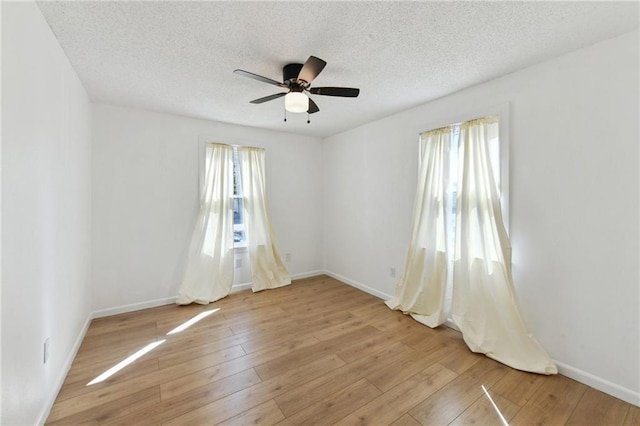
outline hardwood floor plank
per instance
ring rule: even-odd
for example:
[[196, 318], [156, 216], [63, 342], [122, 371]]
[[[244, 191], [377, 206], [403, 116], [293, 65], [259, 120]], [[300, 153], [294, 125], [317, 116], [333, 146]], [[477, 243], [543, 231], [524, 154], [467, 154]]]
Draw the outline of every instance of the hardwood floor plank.
[[212, 403], [172, 419], [164, 424], [168, 426], [199, 425], [203, 423], [214, 424], [227, 420], [253, 407], [261, 404], [297, 386], [342, 366], [344, 362], [334, 355], [330, 355], [306, 366], [291, 370], [286, 373], [220, 399]]
[[406, 345], [418, 351], [426, 352], [436, 347], [444, 345], [456, 350], [463, 350], [468, 353], [469, 349], [464, 342], [460, 333], [447, 327], [441, 326], [434, 329], [425, 326], [418, 330], [402, 340]]
[[278, 343], [283, 343], [289, 341], [293, 337], [303, 335], [310, 337], [312, 333], [309, 328], [296, 323], [291, 319], [287, 319], [287, 323], [273, 323], [270, 327], [258, 328], [250, 332], [239, 334], [237, 336], [243, 339], [243, 348], [249, 353], [261, 350]]
[[218, 308], [211, 306], [207, 306], [207, 309], [203, 309], [191, 312], [185, 316], [186, 312], [178, 312], [184, 307], [176, 306], [176, 311], [172, 312], [167, 310], [166, 314], [160, 318], [156, 318], [156, 322], [159, 335], [164, 335], [192, 320], [197, 320], [198, 315], [206, 315], [186, 328], [183, 334], [202, 332], [204, 329], [224, 325], [226, 319]]
[[253, 331], [257, 328], [271, 325], [274, 321], [281, 320], [288, 320], [289, 318], [286, 312], [279, 307], [270, 307], [269, 309], [263, 312], [259, 313], [252, 312], [249, 316], [245, 312], [245, 315], [234, 319], [225, 319], [234, 334], [240, 334]]
[[220, 370], [219, 377], [225, 377], [248, 368], [240, 362], [233, 360], [218, 364], [217, 357], [205, 357], [192, 361], [178, 364], [174, 366], [109, 385], [108, 383], [99, 383], [87, 387], [87, 392], [59, 402], [55, 404], [50, 415], [50, 419], [55, 420], [61, 417], [67, 416], [71, 413], [85, 410], [88, 406], [101, 404], [121, 398], [130, 393], [136, 392], [154, 386], [161, 385], [205, 368], [213, 364], [217, 367], [209, 367]]
[[359, 380], [392, 363], [396, 362], [404, 356], [415, 352], [401, 343], [396, 343], [374, 354], [338, 368], [327, 374], [310, 381], [282, 394], [275, 399], [284, 414], [288, 417], [315, 403], [327, 398]]
[[123, 346], [128, 346], [133, 343], [135, 345], [145, 341], [154, 340], [158, 334], [157, 329], [156, 321], [148, 321], [136, 327], [128, 328], [126, 334], [119, 330], [115, 330], [96, 335], [90, 336], [84, 339], [80, 349], [84, 352], [101, 352], [107, 349], [116, 348]]
[[391, 423], [391, 426], [422, 426], [422, 424], [415, 419], [406, 413], [405, 415], [401, 417], [397, 420], [395, 422]]
[[463, 373], [480, 361], [486, 358], [484, 355], [472, 352], [464, 344], [459, 344], [455, 346], [459, 349], [454, 351], [448, 357], [441, 362], [443, 366], [459, 374]]
[[[166, 398], [185, 392], [218, 380], [229, 375], [251, 368], [255, 371], [255, 367], [280, 356], [289, 351], [290, 343], [285, 344], [272, 347], [267, 350], [242, 356], [230, 361], [202, 369], [197, 369], [190, 373], [165, 382], [161, 386], [163, 397]], [[308, 339], [309, 345], [316, 340], [312, 338]]]
[[213, 318], [208, 321], [204, 321], [196, 327], [190, 328], [180, 333], [168, 336], [167, 333], [172, 330], [165, 329], [158, 333], [158, 338], [162, 339], [169, 338], [173, 344], [190, 339], [195, 337], [200, 339], [212, 341], [230, 337], [234, 335], [233, 331], [228, 326], [225, 322], [217, 318]]
[[389, 318], [389, 313], [396, 311], [391, 311], [384, 303], [382, 300], [375, 298], [368, 301], [349, 308], [349, 313], [350, 313], [357, 317], [374, 318], [379, 318], [384, 317]]
[[435, 425], [447, 425], [460, 415], [480, 397], [483, 392], [481, 386], [490, 387], [507, 373], [508, 367], [483, 356], [471, 367], [455, 378], [438, 392], [409, 411], [409, 414], [422, 424]]
[[121, 398], [102, 404], [92, 406], [84, 410], [72, 412], [67, 416], [61, 417], [56, 421], [49, 420], [46, 425], [66, 425], [89, 424], [100, 424], [112, 421], [131, 412], [137, 411], [153, 405], [160, 401], [160, 392], [158, 386], [154, 386], [134, 393], [129, 394]]
[[298, 327], [303, 327], [308, 330], [322, 329], [356, 319], [354, 315], [344, 310], [336, 310], [332, 307], [328, 307], [326, 310], [313, 312], [307, 312], [294, 315], [295, 322]]
[[450, 347], [443, 345], [428, 352], [421, 352], [415, 351], [411, 356], [404, 359], [398, 359], [396, 362], [378, 370], [367, 376], [368, 380], [381, 390], [385, 392], [422, 371], [426, 368], [448, 357], [452, 351]]
[[[218, 362], [214, 363], [207, 362], [207, 364], [213, 364], [212, 366], [197, 370], [189, 374], [184, 374], [177, 378], [166, 381], [160, 385], [162, 397], [166, 399], [187, 391], [207, 384], [242, 371], [246, 370], [251, 367], [246, 358], [244, 352], [240, 347], [231, 351], [223, 350]], [[194, 362], [192, 359], [189, 364]]]
[[640, 426], [640, 407], [629, 405], [629, 410], [626, 417], [624, 422], [624, 426]]
[[114, 423], [124, 425], [157, 424], [164, 422], [204, 406], [210, 403], [244, 389], [245, 389], [262, 382], [253, 369], [249, 369], [206, 385], [178, 395], [172, 398], [164, 399], [157, 403], [144, 409], [135, 411], [125, 416], [121, 417]]
[[172, 357], [168, 360], [164, 357], [158, 359], [160, 370], [165, 369], [175, 365], [187, 362], [194, 363], [201, 363], [202, 367], [211, 366], [245, 356], [246, 354], [240, 345], [238, 345], [216, 350], [216, 351], [201, 353], [197, 356], [192, 352], [187, 352], [180, 356]]
[[118, 330], [122, 331], [129, 328], [138, 326], [147, 322], [155, 321], [156, 317], [156, 313], [154, 308], [150, 308], [116, 315], [98, 318], [93, 319], [85, 336], [90, 337]]
[[391, 426], [422, 426], [420, 423], [408, 414], [406, 414], [401, 417], [392, 423], [391, 422]]
[[386, 425], [392, 423], [404, 415], [413, 407], [435, 393], [441, 388], [456, 378], [456, 374], [439, 364], [434, 364], [371, 401], [335, 424], [338, 425]]
[[[212, 355], [218, 352], [234, 348], [241, 348], [246, 355], [242, 344], [244, 340], [235, 336], [230, 336], [227, 338], [220, 339], [206, 343], [202, 339], [198, 338], [190, 339], [185, 342], [181, 341], [177, 343], [172, 341], [167, 343], [166, 347], [160, 348], [165, 350], [158, 350], [156, 354], [158, 361], [159, 368], [163, 369], [179, 363], [184, 362]], [[176, 346], [180, 346], [178, 349]]]
[[452, 426], [477, 425], [496, 426], [503, 426], [504, 424], [501, 419], [500, 414], [508, 422], [514, 417], [521, 407], [506, 399], [496, 394], [489, 393], [494, 402], [498, 408], [499, 412], [497, 412], [490, 400], [483, 394], [468, 408], [449, 425]]
[[[430, 328], [397, 311], [389, 310], [382, 300], [324, 275], [295, 281], [292, 285], [257, 293], [245, 289], [208, 305], [167, 305], [93, 320], [79, 349], [51, 411], [46, 424], [174, 425], [191, 424], [333, 424], [389, 424], [410, 426], [448, 424], [495, 424], [495, 414], [480, 386], [484, 384], [511, 424], [619, 424], [640, 426], [640, 409], [561, 376], [548, 377], [516, 371], [468, 350], [459, 332], [447, 327]], [[85, 386], [91, 380], [149, 343], [162, 340], [162, 344], [101, 383]], [[166, 334], [200, 314], [216, 310], [177, 334]]]
[[569, 425], [623, 425], [629, 411], [629, 406], [622, 401], [597, 390], [591, 388], [587, 388], [573, 413], [566, 424]]
[[299, 425], [331, 425], [337, 421], [348, 415], [355, 409], [369, 402], [380, 395], [382, 393], [375, 386], [365, 379], [361, 379], [333, 394], [321, 401], [317, 402], [289, 417], [277, 424], [294, 426]]
[[245, 411], [242, 413], [234, 417], [220, 423], [217, 425], [228, 426], [262, 425], [265, 426], [273, 425], [284, 419], [284, 416], [276, 404], [273, 400], [269, 400], [269, 401]]
[[546, 376], [538, 374], [524, 372], [519, 370], [511, 369], [508, 373], [491, 388], [491, 394], [497, 394], [506, 399], [521, 407], [525, 405], [544, 382]]
[[326, 355], [338, 352], [340, 348], [347, 347], [367, 338], [375, 330], [369, 326], [365, 326], [344, 333], [327, 340], [319, 342], [311, 346], [294, 350], [271, 361], [266, 362], [256, 367], [256, 371], [263, 380], [276, 376], [285, 372], [289, 369], [304, 365]]
[[[107, 386], [111, 385], [137, 377], [152, 373], [158, 371], [158, 361], [154, 358], [148, 359], [141, 359], [137, 361], [128, 368], [123, 369], [103, 382]], [[114, 365], [110, 365], [97, 371], [86, 370], [87, 374], [83, 381], [77, 381], [73, 383], [65, 383], [58, 395], [56, 401], [61, 401], [87, 393], [88, 383]]]
[[346, 347], [339, 352], [340, 357], [347, 362], [351, 362], [354, 360], [378, 351], [383, 347], [397, 341], [400, 341], [406, 337], [416, 333], [416, 328], [412, 327], [400, 327], [396, 329], [374, 332], [364, 340]]
[[574, 411], [579, 402], [586, 390], [587, 386], [560, 375], [546, 377], [543, 383], [534, 394], [531, 398], [512, 420], [511, 426], [538, 424], [565, 424]]

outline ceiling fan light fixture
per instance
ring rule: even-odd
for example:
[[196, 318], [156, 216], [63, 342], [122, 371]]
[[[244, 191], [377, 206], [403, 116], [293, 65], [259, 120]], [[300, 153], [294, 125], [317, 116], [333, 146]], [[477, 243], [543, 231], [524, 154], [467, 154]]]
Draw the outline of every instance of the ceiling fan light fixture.
[[301, 92], [291, 92], [285, 95], [285, 109], [289, 112], [296, 113], [300, 113], [307, 112], [309, 108], [309, 99], [307, 95]]

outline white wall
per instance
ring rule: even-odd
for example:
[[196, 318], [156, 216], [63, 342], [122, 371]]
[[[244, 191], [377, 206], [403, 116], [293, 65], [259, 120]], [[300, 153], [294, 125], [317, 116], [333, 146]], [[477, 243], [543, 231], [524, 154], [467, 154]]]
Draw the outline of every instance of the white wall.
[[[2, 366], [2, 405], [1, 424], [33, 424], [43, 420], [48, 411], [51, 395], [56, 393], [63, 380], [89, 313], [90, 304], [91, 166], [90, 104], [88, 97], [35, 3], [2, 3], [2, 239], [2, 331], [1, 336]], [[50, 337], [50, 360], [43, 365], [43, 342]]]
[[[44, 420], [52, 395], [60, 385], [91, 311], [138, 307], [156, 301], [167, 301], [175, 296], [197, 204], [199, 146], [202, 139], [266, 147], [272, 216], [280, 252], [293, 254], [288, 269], [295, 276], [324, 270], [381, 296], [392, 295], [397, 279], [389, 277], [389, 267], [395, 267], [400, 276], [407, 249], [417, 171], [417, 134], [463, 114], [510, 102], [511, 135], [510, 210], [515, 282], [528, 325], [566, 373], [639, 405], [640, 401], [638, 254], [638, 32], [622, 36], [324, 140], [119, 107], [92, 105], [35, 3], [2, 3], [2, 107], [1, 204], [2, 292], [1, 308], [2, 424], [31, 424]], [[45, 338], [51, 338], [51, 360], [43, 366], [42, 349]], [[237, 283], [248, 281], [247, 258], [244, 269], [237, 271]]]
[[[185, 254], [197, 212], [199, 160], [198, 149], [203, 148], [201, 140], [264, 147], [267, 155], [267, 174], [272, 222], [280, 254], [291, 253], [291, 261], [285, 264], [291, 274], [298, 276], [322, 270], [322, 217], [321, 198], [322, 172], [321, 165], [322, 147], [320, 139], [146, 111], [103, 105], [94, 105], [93, 112], [93, 296], [93, 309], [113, 312], [114, 308], [156, 301], [169, 301], [176, 296], [184, 266]], [[242, 284], [251, 280], [248, 271], [249, 262], [244, 253], [242, 270], [236, 269], [236, 283]]]
[[[560, 366], [562, 372], [636, 404], [640, 404], [639, 235], [639, 117], [639, 44], [637, 31], [598, 44], [398, 114], [326, 139], [324, 146], [324, 246], [325, 268], [332, 274], [382, 297], [392, 295], [403, 267], [410, 235], [411, 217], [417, 174], [418, 133], [446, 123], [466, 113], [486, 110], [508, 102], [510, 119], [510, 232], [513, 249], [514, 278], [522, 309], [530, 328]], [[389, 277], [389, 267], [397, 267], [398, 278]]]

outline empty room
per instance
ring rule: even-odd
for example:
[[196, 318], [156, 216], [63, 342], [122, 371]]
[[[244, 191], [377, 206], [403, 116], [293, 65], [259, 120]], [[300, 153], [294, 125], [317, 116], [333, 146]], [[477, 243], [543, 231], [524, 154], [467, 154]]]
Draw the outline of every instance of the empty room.
[[1, 1], [0, 278], [0, 424], [5, 425], [251, 425], [640, 425], [640, 6], [639, 2], [329, 1], [26, 1]]

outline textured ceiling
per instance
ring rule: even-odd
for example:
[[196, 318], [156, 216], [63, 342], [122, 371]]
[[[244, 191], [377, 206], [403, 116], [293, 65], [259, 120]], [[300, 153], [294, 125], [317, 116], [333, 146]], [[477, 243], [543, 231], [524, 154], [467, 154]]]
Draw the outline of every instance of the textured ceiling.
[[[559, 55], [638, 28], [638, 2], [124, 2], [38, 2], [39, 6], [93, 101], [141, 108], [219, 121], [322, 137], [386, 116]], [[259, 105], [248, 104], [250, 100], [279, 92], [280, 88], [232, 74], [234, 69], [239, 68], [281, 81], [281, 66], [293, 62], [304, 62], [310, 54], [324, 59], [328, 64], [312, 86], [360, 87], [360, 97], [353, 99], [313, 96], [320, 109], [306, 124], [306, 114], [288, 114], [288, 121], [283, 123], [283, 98]]]

